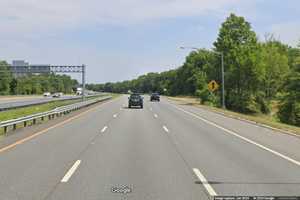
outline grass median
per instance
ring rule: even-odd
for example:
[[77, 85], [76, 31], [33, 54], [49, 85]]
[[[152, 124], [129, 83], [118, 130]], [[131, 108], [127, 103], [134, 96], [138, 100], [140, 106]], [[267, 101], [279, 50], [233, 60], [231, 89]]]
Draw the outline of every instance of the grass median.
[[4, 121], [8, 120], [15, 119], [26, 116], [38, 113], [49, 111], [58, 107], [67, 105], [82, 101], [79, 99], [75, 99], [77, 100], [58, 101], [55, 101], [39, 105], [32, 106], [21, 108], [4, 111], [0, 112], [0, 121]]
[[[44, 104], [32, 106], [21, 108], [10, 110], [0, 112], [0, 121], [5, 121], [22, 117], [48, 111], [52, 110], [58, 107], [64, 106], [72, 104], [79, 102], [81, 102], [81, 99], [75, 99], [71, 100], [59, 101], [60, 100], [49, 102]], [[102, 96], [109, 96], [107, 95], [98, 95], [100, 96], [86, 97], [86, 101], [87, 100], [98, 98]], [[3, 135], [4, 131], [3, 129], [4, 128], [0, 129], [0, 135]], [[19, 124], [18, 123], [17, 128], [23, 127], [23, 124]], [[27, 126], [29, 126], [33, 123], [32, 122], [28, 122]], [[110, 95], [114, 98], [118, 96], [119, 95]], [[37, 119], [37, 123], [41, 123], [42, 121]], [[45, 118], [44, 121], [47, 121], [47, 118]]]
[[287, 131], [295, 134], [300, 135], [300, 127], [298, 127], [282, 123], [277, 119], [277, 118], [274, 110], [278, 109], [275, 102], [272, 109], [274, 111], [270, 115], [260, 114], [253, 114], [249, 115], [231, 111], [211, 106], [200, 104], [200, 103], [199, 99], [195, 97], [185, 96], [180, 96], [178, 97], [168, 97], [169, 99], [174, 100], [181, 103], [181, 104], [190, 105], [198, 107], [222, 114], [230, 117], [238, 119], [239, 118], [247, 120], [268, 126], [285, 131]]

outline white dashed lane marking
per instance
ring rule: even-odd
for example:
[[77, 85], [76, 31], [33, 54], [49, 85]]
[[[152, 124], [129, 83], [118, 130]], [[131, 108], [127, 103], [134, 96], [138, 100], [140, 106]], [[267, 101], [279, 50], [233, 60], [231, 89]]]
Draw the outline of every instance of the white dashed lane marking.
[[65, 175], [61, 181], [63, 183], [69, 182], [68, 181], [74, 173], [79, 166], [81, 162], [81, 160], [77, 160]]
[[210, 184], [209, 184], [207, 180], [204, 176], [200, 171], [199, 169], [195, 168], [193, 170], [195, 174], [201, 182], [202, 184], [205, 188], [211, 197], [212, 196], [217, 196], [217, 194]]
[[101, 131], [101, 133], [104, 133], [108, 127], [107, 126], [103, 127], [103, 129]]
[[167, 127], [165, 126], [163, 126], [164, 131], [168, 133], [169, 133], [169, 131]]

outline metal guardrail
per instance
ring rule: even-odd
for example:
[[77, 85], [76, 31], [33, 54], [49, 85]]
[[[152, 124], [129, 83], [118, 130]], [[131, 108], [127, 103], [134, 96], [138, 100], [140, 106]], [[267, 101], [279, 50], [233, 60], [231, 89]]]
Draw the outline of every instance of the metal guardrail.
[[65, 106], [59, 107], [53, 110], [45, 112], [35, 114], [19, 118], [0, 122], [0, 128], [4, 128], [4, 133], [6, 133], [8, 128], [8, 127], [12, 126], [14, 131], [17, 127], [17, 124], [23, 123], [25, 128], [26, 127], [28, 122], [32, 120], [32, 124], [36, 124], [36, 122], [39, 118], [43, 121], [47, 116], [49, 120], [50, 120], [54, 118], [56, 116], [60, 116], [64, 114], [66, 114], [78, 109], [89, 106], [96, 103], [111, 99], [112, 98], [111, 96], [107, 96], [107, 97], [98, 98], [81, 102]]
[[[15, 109], [22, 108], [39, 105], [50, 103], [56, 101], [66, 101], [82, 99], [82, 96], [71, 96], [68, 98], [46, 98], [42, 99], [39, 101], [34, 100], [22, 102], [4, 103], [4, 107], [3, 105], [0, 105], [0, 112], [3, 111]], [[88, 95], [84, 96], [87, 98], [92, 97], [102, 96], [106, 94], [105, 93], [101, 93], [99, 94], [92, 95]]]

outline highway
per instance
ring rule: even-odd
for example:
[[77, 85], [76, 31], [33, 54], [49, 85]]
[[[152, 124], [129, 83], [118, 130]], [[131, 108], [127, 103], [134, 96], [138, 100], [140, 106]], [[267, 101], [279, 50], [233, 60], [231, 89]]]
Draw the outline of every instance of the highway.
[[149, 97], [145, 95], [144, 104], [144, 109], [127, 109], [127, 95], [115, 99], [75, 113], [67, 118], [62, 118], [58, 121], [20, 130], [0, 141], [0, 200], [7, 200], [103, 200], [192, 200], [207, 199], [211, 196], [238, 195], [259, 195], [300, 196], [300, 138], [280, 133], [242, 121], [226, 117], [203, 109], [177, 103], [162, 97], [161, 102], [149, 102]]
[[1, 99], [0, 97], [0, 111], [18, 107], [23, 107], [38, 104], [47, 103], [52, 101], [63, 100], [68, 100], [80, 98], [79, 96], [69, 95], [65, 95], [59, 98], [47, 97], [40, 96], [28, 97], [27, 97], [9, 98], [5, 98]]

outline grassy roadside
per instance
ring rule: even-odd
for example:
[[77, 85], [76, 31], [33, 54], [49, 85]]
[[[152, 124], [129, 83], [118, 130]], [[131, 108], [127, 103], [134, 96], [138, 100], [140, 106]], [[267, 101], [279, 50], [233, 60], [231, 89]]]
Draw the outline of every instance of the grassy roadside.
[[[30, 115], [38, 113], [43, 112], [49, 111], [58, 107], [64, 106], [79, 102], [82, 100], [80, 99], [71, 99], [73, 100], [59, 101], [60, 100], [49, 102], [44, 104], [32, 106], [21, 108], [4, 111], [0, 112], [0, 121], [4, 121], [12, 119], [14, 119]], [[87, 100], [98, 98], [106, 95], [98, 95], [100, 96], [86, 97], [86, 101]]]
[[[33, 106], [21, 108], [10, 110], [0, 112], [0, 121], [4, 121], [12, 119], [14, 119], [30, 115], [38, 113], [43, 112], [49, 111], [56, 108], [57, 107], [63, 106], [75, 103], [81, 101], [80, 99], [75, 99], [77, 100], [59, 101], [55, 101], [44, 104]], [[0, 136], [4, 134], [4, 130], [2, 127], [0, 130]], [[23, 124], [17, 124], [17, 128], [19, 128], [23, 127]], [[32, 122], [28, 122], [29, 127], [30, 126]], [[38, 120], [37, 123], [41, 123], [41, 120]], [[48, 121], [48, 119], [46, 117], [44, 121]], [[12, 127], [9, 128], [9, 129], [10, 130]]]
[[[4, 111], [0, 112], [0, 121], [4, 121], [12, 119], [14, 119], [38, 113], [43, 112], [49, 111], [58, 107], [64, 106], [76, 103], [81, 101], [81, 99], [72, 99], [74, 100], [59, 101], [55, 101], [39, 105], [22, 108], [11, 110]], [[98, 98], [102, 96], [112, 96], [113, 99], [118, 97], [121, 95], [115, 94], [104, 94], [102, 95], [90, 97], [86, 97], [87, 100]], [[4, 128], [0, 129], [0, 140], [4, 133]], [[46, 117], [43, 121], [39, 119], [36, 123], [41, 123], [49, 120]], [[23, 123], [17, 125], [17, 129], [23, 127]], [[28, 126], [32, 125], [32, 122], [28, 122]], [[8, 129], [11, 130], [12, 126]]]
[[0, 121], [4, 121], [30, 115], [42, 112], [45, 112], [56, 108], [57, 107], [68, 105], [74, 103], [81, 101], [82, 100], [77, 99], [75, 100], [59, 101], [55, 101], [44, 104], [33, 106], [32, 106], [21, 108], [10, 110], [0, 112]]
[[[181, 104], [190, 105], [202, 108], [211, 111], [223, 114], [233, 118], [239, 118], [252, 121], [258, 123], [263, 124], [269, 126], [273, 128], [279, 129], [290, 132], [295, 134], [300, 135], [300, 127], [298, 127], [282, 123], [278, 121], [274, 115], [266, 115], [262, 114], [248, 115], [218, 108], [210, 106], [200, 104], [200, 102], [196, 97], [184, 96], [181, 96], [177, 97], [167, 97], [170, 99], [178, 102]], [[276, 105], [274, 105], [274, 109], [276, 109]]]

